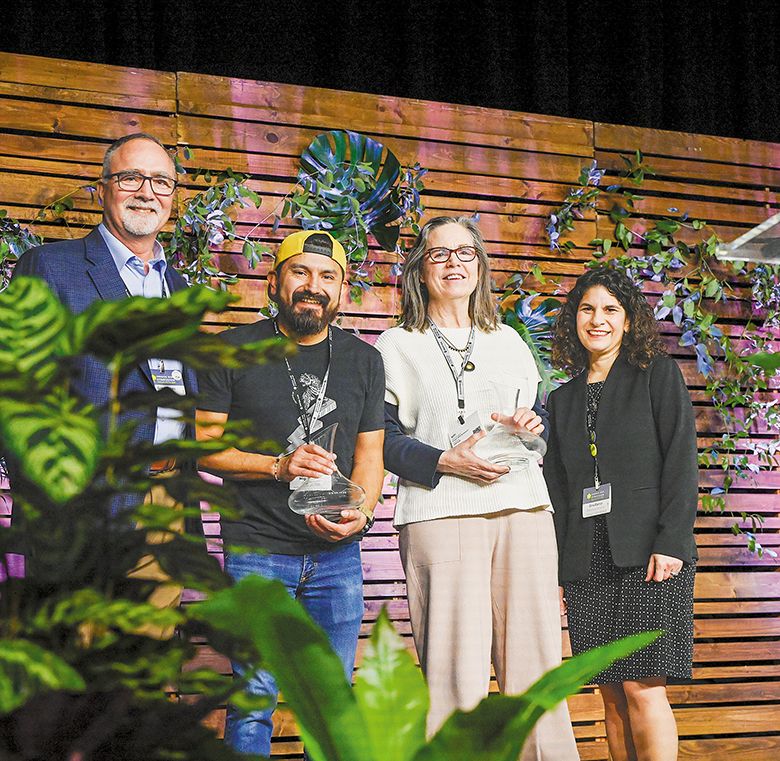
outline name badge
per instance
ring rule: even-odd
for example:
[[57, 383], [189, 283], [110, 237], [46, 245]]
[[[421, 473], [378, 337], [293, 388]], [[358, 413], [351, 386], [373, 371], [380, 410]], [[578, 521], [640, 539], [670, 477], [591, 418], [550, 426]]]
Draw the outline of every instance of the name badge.
[[450, 442], [452, 447], [456, 446], [467, 439], [472, 435], [483, 429], [480, 423], [478, 412], [473, 412], [465, 418], [464, 424], [458, 424], [450, 435]]
[[163, 370], [151, 367], [151, 376], [154, 387], [156, 391], [160, 391], [166, 388], [172, 389], [177, 395], [185, 396], [185, 389], [183, 375], [180, 369], [167, 370]]
[[583, 490], [582, 509], [583, 518], [587, 518], [605, 514], [608, 514], [611, 510], [611, 484], [607, 483], [597, 487], [591, 487]]
[[289, 484], [290, 489], [294, 490], [301, 486], [304, 482], [308, 482], [309, 490], [316, 491], [330, 491], [332, 488], [332, 475], [323, 475], [317, 478], [295, 477]]

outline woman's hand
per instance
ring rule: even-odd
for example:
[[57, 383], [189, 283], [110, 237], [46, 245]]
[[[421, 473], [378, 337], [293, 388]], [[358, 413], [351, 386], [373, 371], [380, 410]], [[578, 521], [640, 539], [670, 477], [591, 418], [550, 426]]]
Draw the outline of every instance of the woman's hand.
[[567, 606], [567, 602], [564, 589], [562, 586], [559, 586], [559, 597], [560, 615], [563, 616], [567, 615], [568, 610]]
[[498, 423], [516, 432], [526, 430], [538, 436], [540, 436], [544, 430], [544, 426], [541, 417], [531, 409], [524, 407], [520, 407], [515, 411], [514, 415], [502, 415], [499, 413], [492, 413], [491, 418]]
[[491, 483], [510, 471], [508, 467], [494, 464], [477, 456], [472, 450], [475, 444], [487, 434], [483, 431], [479, 431], [451, 449], [444, 451], [440, 457], [437, 467], [438, 472], [461, 476], [482, 483]]
[[679, 573], [683, 565], [683, 561], [677, 558], [657, 553], [651, 554], [647, 569], [646, 582], [652, 581], [659, 582], [664, 581]]

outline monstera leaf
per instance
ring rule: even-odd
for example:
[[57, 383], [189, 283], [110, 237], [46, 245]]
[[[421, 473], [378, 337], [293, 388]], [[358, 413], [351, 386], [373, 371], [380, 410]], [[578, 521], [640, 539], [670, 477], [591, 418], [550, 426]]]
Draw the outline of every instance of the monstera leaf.
[[385, 251], [394, 251], [399, 237], [399, 226], [391, 224], [402, 217], [403, 211], [394, 198], [402, 167], [394, 154], [380, 143], [361, 134], [350, 131], [335, 130], [318, 135], [304, 151], [300, 159], [299, 182], [304, 190], [303, 197], [296, 202], [298, 216], [304, 228], [326, 229], [338, 238], [345, 237], [344, 233], [359, 227], [369, 232]]
[[557, 299], [549, 297], [539, 301], [536, 293], [526, 296], [510, 296], [503, 301], [501, 308], [504, 322], [518, 332], [528, 346], [535, 360], [541, 379], [541, 392], [544, 397], [566, 377], [563, 373], [554, 369], [550, 364], [551, 344], [556, 316], [561, 304]]

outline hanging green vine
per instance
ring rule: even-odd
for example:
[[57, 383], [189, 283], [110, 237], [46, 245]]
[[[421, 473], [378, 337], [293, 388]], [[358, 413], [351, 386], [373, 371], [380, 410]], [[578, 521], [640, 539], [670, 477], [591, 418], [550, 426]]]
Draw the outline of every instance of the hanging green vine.
[[[672, 322], [680, 331], [679, 346], [693, 349], [698, 370], [706, 382], [706, 390], [719, 417], [723, 431], [700, 455], [700, 466], [721, 473], [720, 484], [710, 488], [701, 501], [705, 510], [726, 512], [738, 519], [731, 529], [736, 534], [745, 534], [749, 550], [774, 556], [774, 551], [762, 547], [756, 535], [764, 520], [760, 513], [726, 510], [727, 493], [761, 471], [776, 468], [779, 439], [753, 439], [754, 428], [762, 424], [772, 432], [780, 431], [780, 406], [768, 387], [773, 368], [767, 361], [762, 368], [750, 359], [752, 354], [770, 349], [780, 323], [780, 267], [764, 265], [750, 266], [725, 264], [714, 257], [720, 240], [703, 219], [693, 219], [672, 206], [668, 211], [676, 216], [662, 217], [642, 231], [630, 223], [641, 197], [634, 192], [653, 171], [639, 150], [630, 157], [622, 157], [627, 167], [619, 183], [601, 187], [606, 172], [594, 163], [582, 170], [577, 187], [570, 189], [561, 206], [549, 216], [546, 231], [551, 251], [570, 251], [576, 244], [566, 237], [588, 213], [605, 213], [612, 227], [610, 236], [592, 240], [593, 258], [588, 267], [608, 266], [621, 268], [638, 284], [649, 280], [665, 287], [654, 308], [657, 320]], [[748, 274], [752, 285], [752, 312], [766, 315], [760, 323], [751, 318], [747, 326], [733, 336], [719, 325], [715, 305], [736, 297], [729, 278]], [[512, 312], [530, 296], [543, 304], [551, 324], [558, 299], [541, 301], [539, 293], [524, 291], [522, 274], [511, 285], [515, 300], [501, 309], [507, 322], [513, 323]], [[677, 237], [683, 229], [700, 233], [700, 239], [691, 244]], [[739, 522], [751, 524], [750, 530], [743, 529]], [[628, 253], [633, 246], [642, 251]]]

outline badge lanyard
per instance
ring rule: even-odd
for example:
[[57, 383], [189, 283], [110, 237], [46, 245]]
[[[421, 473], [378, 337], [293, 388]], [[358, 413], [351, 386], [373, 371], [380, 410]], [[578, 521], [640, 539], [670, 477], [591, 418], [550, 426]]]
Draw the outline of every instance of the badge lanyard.
[[586, 424], [589, 440], [589, 451], [593, 459], [594, 465], [594, 483], [596, 488], [600, 487], [600, 481], [597, 457], [598, 451], [596, 443], [596, 422], [595, 417], [592, 413], [591, 409], [587, 402], [587, 393], [586, 396]]
[[[326, 393], [332, 355], [332, 331], [328, 326], [328, 361], [326, 371], [310, 417], [307, 413], [307, 409], [304, 403], [303, 398], [287, 357], [283, 357], [287, 369], [292, 388], [292, 395], [299, 412], [299, 421], [303, 428], [306, 443], [310, 443], [312, 425], [318, 418]], [[281, 335], [275, 319], [273, 324], [276, 335]]]
[[[166, 299], [169, 298], [169, 294], [166, 282], [164, 276], [161, 275], [161, 294], [160, 298]], [[165, 368], [164, 359], [159, 359], [159, 365], [156, 371], [163, 373], [165, 372]], [[127, 297], [131, 298], [133, 297], [126, 283], [124, 285]], [[152, 359], [148, 359], [151, 370], [156, 370], [151, 365]]]
[[465, 397], [464, 374], [469, 364], [473, 370], [473, 363], [470, 363], [470, 358], [474, 347], [475, 339], [475, 329], [472, 324], [467, 344], [465, 349], [461, 366], [458, 372], [448, 350], [445, 336], [441, 332], [429, 316], [428, 322], [440, 350], [448, 365], [456, 385], [457, 398], [458, 402], [458, 421], [463, 425], [465, 421], [464, 411], [465, 409]]

